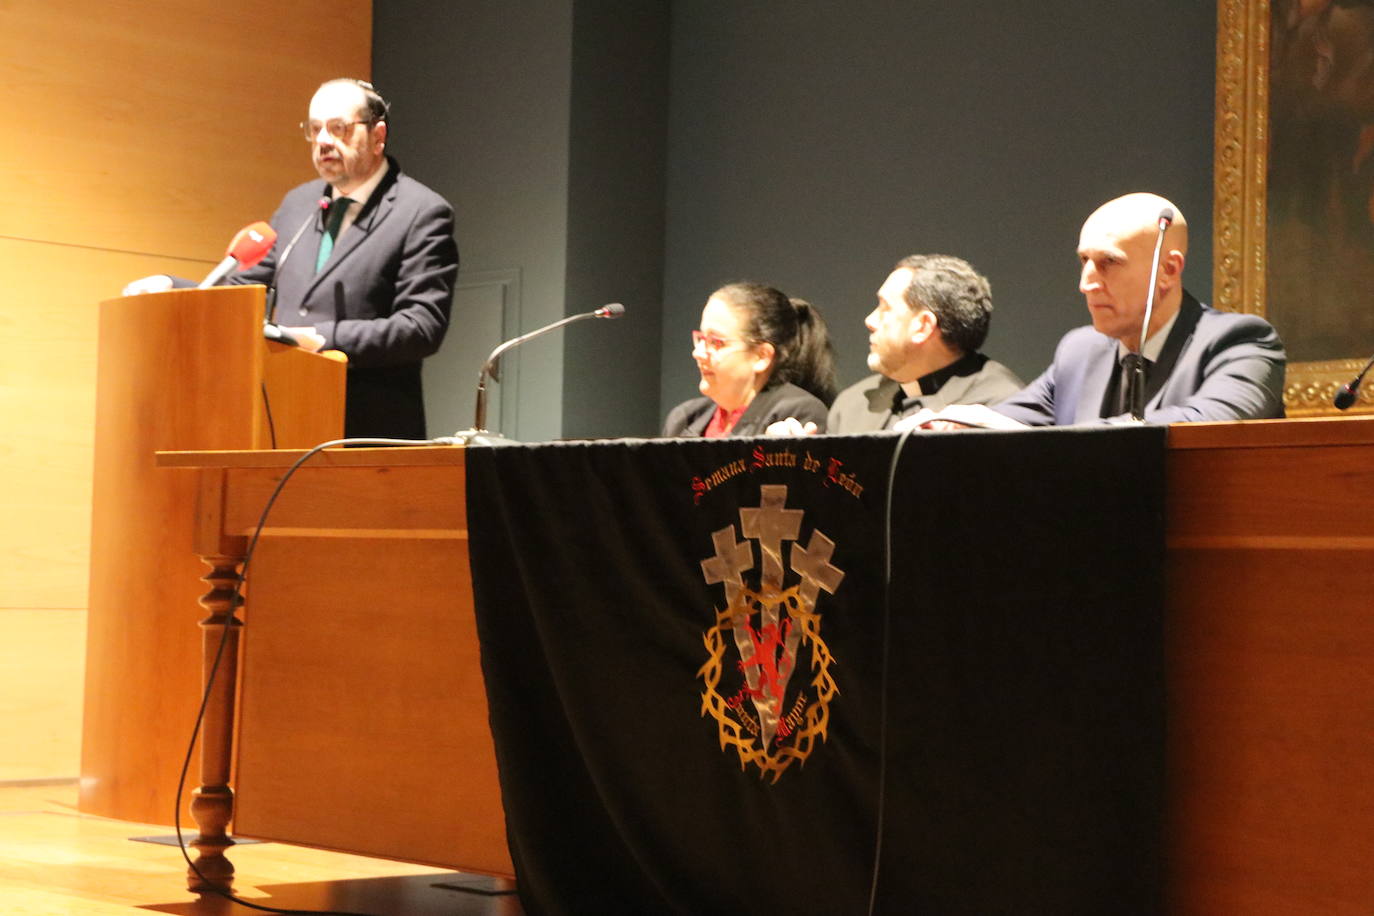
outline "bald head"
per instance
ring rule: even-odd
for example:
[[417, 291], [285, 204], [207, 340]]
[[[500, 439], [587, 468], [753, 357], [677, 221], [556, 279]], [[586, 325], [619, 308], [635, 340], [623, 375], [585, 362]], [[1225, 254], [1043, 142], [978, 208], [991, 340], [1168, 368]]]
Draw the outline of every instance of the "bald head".
[[1187, 224], [1183, 213], [1167, 199], [1152, 193], [1132, 193], [1105, 203], [1092, 213], [1084, 224], [1080, 236], [1078, 251], [1082, 267], [1080, 283], [1095, 329], [1136, 349], [1140, 346], [1140, 331], [1150, 287], [1149, 281], [1160, 215], [1165, 209], [1173, 211], [1173, 220], [1164, 236], [1149, 334], [1153, 334], [1176, 314], [1182, 302], [1182, 274], [1187, 252]]
[[1164, 197], [1146, 192], [1136, 192], [1119, 197], [1102, 205], [1089, 216], [1082, 229], [1086, 234], [1091, 226], [1094, 231], [1108, 233], [1124, 239], [1136, 234], [1148, 234], [1152, 247], [1160, 216], [1166, 210], [1171, 211], [1173, 219], [1165, 235], [1164, 250], [1174, 249], [1186, 256], [1188, 245], [1187, 221], [1180, 209]]

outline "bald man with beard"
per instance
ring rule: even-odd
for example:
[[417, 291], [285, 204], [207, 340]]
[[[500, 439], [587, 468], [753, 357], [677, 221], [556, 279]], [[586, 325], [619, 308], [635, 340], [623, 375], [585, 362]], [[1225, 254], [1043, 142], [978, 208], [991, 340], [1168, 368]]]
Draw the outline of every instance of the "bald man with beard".
[[[1052, 365], [1027, 387], [991, 408], [974, 405], [951, 405], [937, 414], [915, 415], [902, 424], [946, 428], [969, 425], [997, 428], [1130, 422], [1121, 391], [1121, 360], [1127, 353], [1141, 351], [1147, 361], [1144, 421], [1159, 424], [1283, 417], [1282, 396], [1286, 358], [1282, 343], [1272, 327], [1259, 316], [1218, 311], [1200, 302], [1181, 285], [1188, 247], [1187, 222], [1178, 208], [1157, 194], [1133, 193], [1102, 204], [1086, 221], [1079, 237], [1080, 284], [1093, 324], [1070, 331], [1059, 342]], [[1167, 207], [1176, 214], [1164, 237], [1149, 328], [1142, 348], [1140, 341], [1160, 213]]]

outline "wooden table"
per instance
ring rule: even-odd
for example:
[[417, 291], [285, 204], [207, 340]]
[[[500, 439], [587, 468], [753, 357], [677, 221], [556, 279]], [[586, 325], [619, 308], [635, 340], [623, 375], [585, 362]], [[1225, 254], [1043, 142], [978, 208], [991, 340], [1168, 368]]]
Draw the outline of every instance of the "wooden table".
[[1169, 431], [1167, 524], [1168, 854], [1170, 912], [1192, 914], [1374, 914], [1374, 418], [1337, 418], [1173, 426]]
[[[223, 855], [230, 818], [237, 834], [506, 876], [512, 875], [478, 656], [467, 551], [462, 448], [430, 448], [329, 450], [315, 455], [284, 488], [249, 562], [242, 628], [234, 614], [232, 587], [267, 498], [300, 452], [162, 453], [161, 467], [195, 467], [197, 495], [194, 550], [211, 567], [203, 648], [208, 670], [228, 624], [229, 634], [201, 742], [203, 774], [192, 812], [200, 826], [198, 867], [211, 882], [229, 885], [233, 868]], [[242, 653], [238, 671], [234, 662], [241, 633]]]
[[[1169, 912], [1185, 914], [1371, 913], [1374, 899], [1374, 418], [1179, 425], [1169, 431], [1167, 519], [1168, 807], [1166, 835]], [[501, 874], [510, 874], [474, 631], [466, 555], [462, 449], [328, 451], [301, 471], [274, 510], [249, 576], [238, 729], [235, 830], [251, 835]], [[230, 612], [226, 590], [269, 490], [298, 452], [163, 453], [163, 467], [199, 467], [196, 550], [213, 566], [207, 653]], [[213, 743], [207, 743], [207, 785], [214, 800], [207, 859], [217, 860], [212, 838], [229, 814], [227, 792], [232, 693], [222, 682]]]

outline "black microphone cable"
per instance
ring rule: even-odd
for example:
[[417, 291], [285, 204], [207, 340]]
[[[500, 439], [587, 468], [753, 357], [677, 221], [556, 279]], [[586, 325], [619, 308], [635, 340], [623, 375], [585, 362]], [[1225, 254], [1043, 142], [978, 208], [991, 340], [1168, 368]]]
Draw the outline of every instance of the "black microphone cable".
[[281, 258], [274, 263], [272, 278], [265, 297], [265, 323], [269, 325], [276, 325], [276, 304], [278, 281], [280, 271], [290, 256], [294, 248], [307, 228], [319, 218], [319, 213], [327, 210], [330, 205], [330, 197], [322, 197], [316, 202], [317, 212], [313, 212], [302, 222], [285, 247]]
[[907, 441], [916, 428], [912, 427], [903, 431], [896, 443], [890, 463], [883, 526], [884, 561], [883, 576], [883, 604], [880, 649], [878, 758], [877, 791], [877, 811], [870, 893], [867, 914], [874, 916], [880, 877], [886, 807], [886, 794], [888, 710], [888, 684], [890, 649], [892, 564], [892, 524], [894, 495], [900, 458]]

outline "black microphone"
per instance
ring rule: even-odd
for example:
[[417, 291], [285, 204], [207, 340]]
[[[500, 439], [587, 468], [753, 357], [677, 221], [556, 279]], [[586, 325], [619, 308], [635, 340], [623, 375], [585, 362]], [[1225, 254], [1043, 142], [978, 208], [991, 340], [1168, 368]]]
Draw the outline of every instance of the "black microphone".
[[[289, 241], [280, 258], [274, 266], [273, 275], [266, 294], [265, 325], [274, 329], [266, 334], [272, 339], [280, 340], [291, 337], [275, 326], [277, 282], [281, 269], [304, 232], [316, 219], [318, 214], [312, 213], [301, 224]], [[317, 203], [319, 211], [326, 211], [332, 200], [328, 197], [321, 197]]]
[[1333, 406], [1343, 411], [1354, 405], [1358, 395], [1358, 390], [1364, 377], [1374, 364], [1374, 357], [1370, 358], [1354, 379], [1340, 388], [1333, 399]]
[[592, 311], [566, 317], [550, 324], [502, 343], [494, 349], [480, 371], [477, 385], [474, 423], [472, 429], [456, 432], [452, 440], [469, 443], [502, 439], [500, 433], [489, 431], [485, 428], [487, 403], [486, 382], [487, 377], [499, 382], [499, 370], [498, 361], [502, 355], [511, 349], [530, 340], [574, 322], [594, 318], [620, 318], [626, 312], [622, 303], [611, 303]]
[[1146, 365], [1143, 348], [1147, 337], [1156, 295], [1156, 284], [1165, 234], [1175, 217], [1174, 209], [1165, 206], [1157, 216], [1157, 236], [1142, 327], [1136, 352], [1128, 353], [1123, 359], [1123, 366], [1126, 370], [1126, 403], [1133, 420], [1144, 420], [1146, 378], [1145, 373]]

